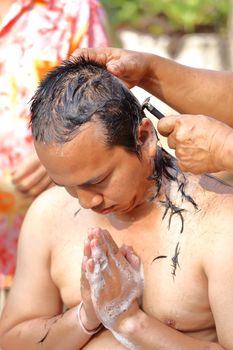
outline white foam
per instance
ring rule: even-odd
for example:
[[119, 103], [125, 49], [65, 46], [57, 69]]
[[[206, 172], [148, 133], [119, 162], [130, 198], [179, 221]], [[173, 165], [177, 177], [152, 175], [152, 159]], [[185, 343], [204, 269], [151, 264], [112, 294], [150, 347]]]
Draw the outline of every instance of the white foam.
[[101, 292], [106, 286], [106, 284], [103, 276], [103, 272], [106, 272], [112, 275], [108, 262], [108, 258], [103, 250], [99, 247], [94, 247], [92, 250], [92, 254], [95, 264], [94, 271], [86, 273], [91, 287], [92, 293], [92, 300], [95, 306], [97, 307], [100, 318], [104, 326], [110, 330], [117, 340], [130, 350], [140, 350], [135, 345], [124, 336], [114, 330], [115, 321], [119, 316], [128, 310], [134, 300], [138, 299], [142, 296], [143, 288], [143, 274], [142, 265], [140, 270], [136, 270], [129, 264], [123, 264], [117, 259], [112, 250], [109, 246], [109, 255], [115, 263], [120, 275], [120, 293], [116, 298], [110, 301], [106, 301], [104, 305], [99, 310], [99, 304], [98, 300]]
[[87, 271], [86, 276], [91, 286], [92, 294], [92, 298], [95, 303], [98, 298], [99, 298], [100, 292], [104, 289], [105, 285], [105, 283], [104, 279], [102, 275], [102, 271], [106, 270], [108, 267], [108, 260], [106, 255], [104, 251], [99, 247], [93, 247], [92, 250], [92, 255], [94, 262], [94, 271], [92, 272], [88, 272]]

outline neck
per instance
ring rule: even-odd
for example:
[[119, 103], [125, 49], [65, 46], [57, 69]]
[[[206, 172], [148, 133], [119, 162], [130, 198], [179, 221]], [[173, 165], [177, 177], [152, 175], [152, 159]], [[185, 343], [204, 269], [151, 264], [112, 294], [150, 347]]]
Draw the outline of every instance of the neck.
[[151, 186], [148, 190], [147, 194], [142, 203], [135, 207], [129, 213], [111, 215], [110, 220], [116, 220], [129, 225], [130, 224], [143, 220], [150, 214], [156, 217], [156, 211], [161, 219], [161, 208], [162, 210], [162, 215], [164, 218], [167, 214], [172, 215], [179, 213], [182, 217], [182, 212], [188, 210], [197, 210], [197, 205], [192, 196], [196, 190], [196, 186], [198, 183], [191, 188], [185, 175], [181, 172], [177, 166], [176, 161], [171, 155], [161, 148], [159, 148], [154, 163], [154, 168], [153, 173], [150, 177]]

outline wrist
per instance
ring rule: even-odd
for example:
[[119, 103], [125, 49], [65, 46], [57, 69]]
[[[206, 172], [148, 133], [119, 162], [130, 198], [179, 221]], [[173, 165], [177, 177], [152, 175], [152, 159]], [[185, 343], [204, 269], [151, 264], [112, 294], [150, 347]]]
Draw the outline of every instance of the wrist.
[[156, 68], [157, 60], [158, 56], [151, 54], [147, 53], [143, 53], [143, 58], [144, 72], [143, 72], [141, 81], [139, 82], [139, 86], [142, 88], [147, 88], [151, 85], [151, 81], [155, 82], [156, 77], [155, 66]]
[[144, 55], [145, 72], [139, 85], [140, 87], [144, 89], [158, 98], [162, 100], [164, 99], [163, 92], [163, 86], [165, 83], [165, 88], [168, 83], [167, 80], [168, 80], [167, 73], [167, 68], [169, 68], [171, 64], [169, 60], [163, 57], [158, 56], [154, 54], [150, 54], [146, 53]]
[[138, 332], [146, 327], [147, 319], [148, 318], [146, 314], [140, 309], [137, 310], [137, 311], [125, 318], [121, 321], [118, 327], [118, 329], [119, 333], [126, 336], [126, 337], [130, 337], [137, 332]]
[[87, 317], [87, 314], [84, 307], [83, 302], [81, 302], [78, 307], [77, 313], [77, 317], [79, 324], [81, 328], [84, 332], [85, 333], [89, 335], [92, 335], [98, 332], [102, 327], [102, 325], [100, 321], [95, 318], [95, 320], [93, 320]]

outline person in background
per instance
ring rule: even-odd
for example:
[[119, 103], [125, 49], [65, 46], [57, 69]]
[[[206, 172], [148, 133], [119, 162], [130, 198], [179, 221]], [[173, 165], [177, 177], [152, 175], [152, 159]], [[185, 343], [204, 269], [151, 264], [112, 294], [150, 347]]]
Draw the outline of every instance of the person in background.
[[15, 260], [18, 234], [26, 211], [29, 205], [36, 196], [53, 184], [44, 167], [40, 162], [34, 150], [30, 129], [28, 128], [29, 112], [28, 104], [40, 80], [48, 70], [69, 56], [77, 47], [99, 47], [109, 45], [109, 40], [106, 29], [106, 19], [103, 9], [97, 0], [5, 0], [0, 2], [0, 17], [1, 21], [0, 40], [0, 291], [0, 314], [4, 302], [6, 291], [11, 285], [15, 269]]
[[158, 131], [164, 136], [168, 137], [168, 145], [175, 150], [178, 164], [181, 170], [198, 174], [208, 172], [229, 171], [233, 173], [233, 96], [230, 92], [233, 88], [233, 72], [222, 72], [203, 69], [198, 69], [179, 64], [174, 61], [152, 54], [141, 52], [131, 51], [115, 48], [104, 48], [102, 49], [92, 49], [76, 50], [75, 55], [83, 55], [100, 63], [105, 64], [110, 72], [124, 81], [128, 87], [138, 86], [146, 90], [182, 114], [178, 116], [171, 116], [164, 118], [158, 122]]

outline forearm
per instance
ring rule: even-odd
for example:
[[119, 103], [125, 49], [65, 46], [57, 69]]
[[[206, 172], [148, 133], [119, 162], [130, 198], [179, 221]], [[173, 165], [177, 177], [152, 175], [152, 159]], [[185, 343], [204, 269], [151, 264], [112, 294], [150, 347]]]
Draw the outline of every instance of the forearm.
[[218, 344], [205, 341], [198, 340], [188, 336], [162, 323], [156, 319], [145, 314], [143, 311], [139, 310], [136, 315], [132, 317], [125, 320], [121, 323], [120, 332], [122, 335], [135, 345], [135, 349], [140, 350], [188, 350], [201, 350], [205, 349], [212, 350], [226, 350]]
[[233, 127], [233, 97], [230, 92], [233, 88], [233, 73], [229, 72], [220, 72], [193, 68], [179, 64], [173, 61], [154, 55], [144, 53], [144, 59], [146, 62], [147, 72], [146, 70], [145, 78], [141, 81], [140, 86], [163, 101], [182, 114], [204, 114], [213, 117], [226, 123]]
[[24, 350], [26, 349], [35, 350], [41, 349], [42, 344], [44, 350], [76, 350], [80, 349], [89, 341], [91, 337], [83, 332], [77, 319], [77, 306], [60, 315], [52, 318], [42, 318], [25, 321], [13, 327], [9, 331], [2, 332], [0, 346], [2, 350], [13, 350], [11, 349]]

